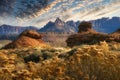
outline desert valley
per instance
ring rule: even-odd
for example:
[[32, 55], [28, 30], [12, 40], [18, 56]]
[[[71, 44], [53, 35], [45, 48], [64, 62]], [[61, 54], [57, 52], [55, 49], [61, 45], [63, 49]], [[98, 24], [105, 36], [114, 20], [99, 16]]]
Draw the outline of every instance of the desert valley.
[[120, 80], [120, 0], [0, 0], [0, 80]]
[[[120, 79], [119, 75], [120, 71], [119, 72], [120, 66], [119, 58], [120, 56], [120, 28], [115, 31], [109, 34], [98, 32], [92, 29], [92, 24], [91, 22], [87, 22], [83, 22], [82, 21], [78, 27], [78, 33], [57, 33], [57, 34], [52, 32], [48, 33], [40, 33], [34, 30], [26, 30], [21, 33], [16, 39], [8, 43], [6, 43], [6, 45], [1, 48], [0, 53], [0, 80], [118, 80]], [[48, 40], [50, 41], [45, 41]]]

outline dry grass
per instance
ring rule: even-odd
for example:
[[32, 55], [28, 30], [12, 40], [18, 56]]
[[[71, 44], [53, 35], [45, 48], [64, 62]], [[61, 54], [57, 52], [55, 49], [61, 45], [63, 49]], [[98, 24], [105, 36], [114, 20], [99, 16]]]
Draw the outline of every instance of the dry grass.
[[68, 37], [69, 36], [72, 34], [75, 34], [73, 33], [53, 33], [47, 32], [49, 33], [43, 33], [44, 37], [43, 35], [43, 40], [47, 43], [52, 46], [54, 46], [59, 47], [57, 46], [62, 47], [66, 47], [67, 46], [66, 41], [66, 40]]
[[[76, 47], [71, 50], [66, 48], [47, 48], [41, 49], [35, 48], [25, 49], [7, 50], [1, 50], [0, 57], [0, 80], [120, 80], [120, 56], [118, 55], [119, 51], [120, 48], [118, 44], [114, 44], [117, 46], [112, 45], [108, 45], [106, 42], [102, 42], [98, 45], [87, 45], [80, 47]], [[32, 54], [40, 55], [39, 56], [40, 60], [36, 63], [31, 61], [29, 61], [26, 63], [24, 62], [24, 58]], [[46, 53], [47, 53], [47, 56], [51, 56], [49, 58], [45, 59], [44, 60], [42, 55]]]
[[9, 40], [0, 40], [0, 48], [1, 48], [12, 41]]

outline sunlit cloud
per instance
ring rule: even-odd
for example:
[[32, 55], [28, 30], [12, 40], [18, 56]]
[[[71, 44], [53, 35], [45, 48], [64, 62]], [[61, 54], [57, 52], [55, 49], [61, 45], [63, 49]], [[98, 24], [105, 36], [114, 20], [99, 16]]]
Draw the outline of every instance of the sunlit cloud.
[[[26, 15], [28, 13], [25, 13], [25, 15], [27, 16], [22, 17], [18, 16], [3, 14], [6, 16], [1, 16], [0, 14], [0, 23], [1, 25], [4, 24], [16, 25], [23, 26], [35, 26], [40, 28], [44, 26], [44, 25], [50, 21], [55, 21], [56, 18], [59, 17], [63, 20], [65, 21], [72, 20], [76, 21], [78, 20], [82, 21], [80, 20], [92, 20], [104, 17], [108, 17], [119, 16], [120, 18], [120, 1], [118, 0], [45, 0], [48, 1], [45, 6], [41, 8], [42, 7], [38, 8], [33, 8], [35, 9], [39, 9], [34, 12], [34, 10], [32, 11], [30, 11], [30, 15]], [[27, 8], [30, 10], [33, 10], [29, 8]], [[31, 1], [35, 1], [33, 0], [28, 0]], [[24, 16], [24, 11], [23, 10], [23, 14]], [[18, 11], [19, 13], [19, 9], [17, 9]], [[19, 6], [21, 7], [20, 4]], [[18, 1], [20, 0], [16, 0]]]

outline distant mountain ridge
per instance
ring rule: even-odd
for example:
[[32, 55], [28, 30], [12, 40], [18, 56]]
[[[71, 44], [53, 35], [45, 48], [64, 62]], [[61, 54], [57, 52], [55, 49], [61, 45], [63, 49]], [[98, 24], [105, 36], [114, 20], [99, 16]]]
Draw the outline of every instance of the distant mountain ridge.
[[25, 27], [18, 26], [14, 26], [3, 24], [5, 25], [1, 25], [0, 28], [0, 40], [15, 40], [18, 36], [19, 34], [26, 30], [37, 30], [35, 31], [39, 30], [35, 27], [31, 26]]
[[39, 32], [77, 32], [77, 26], [75, 22], [74, 21], [70, 21], [66, 22], [63, 21], [59, 18], [58, 18], [54, 21], [56, 22], [49, 21], [44, 27], [39, 30]]
[[[78, 32], [78, 27], [80, 23], [80, 21], [76, 21], [76, 22], [72, 20], [65, 22], [63, 21], [59, 18], [57, 18], [54, 22], [50, 21], [43, 27], [40, 29], [37, 28], [33, 26], [24, 27], [18, 26], [5, 25], [5, 24], [0, 26], [0, 35], [6, 35], [15, 34], [19, 34], [25, 30], [35, 30], [41, 32]], [[99, 32], [110, 33], [114, 32], [115, 31], [120, 28], [120, 17], [115, 17], [111, 18], [103, 18], [95, 20], [91, 20], [90, 23], [91, 21], [93, 25], [93, 29]]]
[[3, 24], [5, 25], [1, 25], [0, 28], [0, 33], [1, 35], [14, 34], [19, 34], [25, 30], [39, 30], [35, 27], [31, 26], [25, 27], [18, 26], [14, 26]]
[[[65, 22], [63, 21], [59, 18], [58, 18], [54, 21], [56, 22], [51, 22], [51, 21], [47, 23], [44, 27], [39, 30], [41, 32], [78, 32], [78, 27], [80, 23], [80, 21], [78, 21], [76, 22], [72, 20], [70, 21]], [[111, 33], [120, 28], [120, 17], [114, 17], [110, 18], [103, 18], [95, 20], [93, 20], [89, 21], [93, 24], [93, 29], [99, 32], [107, 33]]]
[[115, 31], [120, 28], [120, 17], [114, 17], [110, 18], [103, 18], [95, 20], [89, 21], [92, 22], [93, 26], [93, 30], [94, 29], [99, 32], [110, 33], [114, 32]]

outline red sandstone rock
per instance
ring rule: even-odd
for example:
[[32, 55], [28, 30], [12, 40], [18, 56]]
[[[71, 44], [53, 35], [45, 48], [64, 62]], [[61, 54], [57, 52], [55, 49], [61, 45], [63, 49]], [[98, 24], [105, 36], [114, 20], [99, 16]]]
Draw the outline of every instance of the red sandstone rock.
[[11, 43], [10, 43], [4, 47], [2, 48], [5, 49], [15, 48], [28, 47], [41, 47], [46, 45], [44, 41], [42, 41], [41, 37], [42, 39], [42, 35], [39, 33], [33, 30], [28, 30], [26, 31], [25, 31], [19, 35], [21, 36], [17, 37], [19, 38], [17, 39]]

